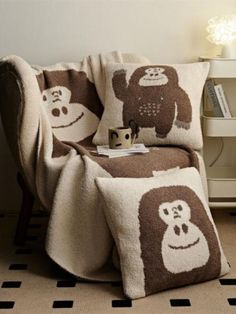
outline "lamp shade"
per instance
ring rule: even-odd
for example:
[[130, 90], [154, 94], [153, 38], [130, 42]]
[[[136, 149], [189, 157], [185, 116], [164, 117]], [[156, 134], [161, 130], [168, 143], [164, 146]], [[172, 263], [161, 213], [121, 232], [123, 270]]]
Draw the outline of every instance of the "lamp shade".
[[236, 58], [236, 15], [227, 15], [219, 17], [217, 16], [212, 18], [208, 21], [207, 32], [210, 34], [206, 37], [210, 42], [215, 44], [218, 45], [223, 45], [222, 51], [222, 55], [221, 56], [225, 58]]

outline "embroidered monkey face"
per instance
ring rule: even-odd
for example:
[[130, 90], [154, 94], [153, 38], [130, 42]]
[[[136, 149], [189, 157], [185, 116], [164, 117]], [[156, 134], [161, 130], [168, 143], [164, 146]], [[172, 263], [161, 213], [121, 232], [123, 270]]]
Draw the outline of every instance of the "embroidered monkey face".
[[71, 93], [70, 90], [63, 86], [58, 86], [56, 87], [47, 89], [43, 91], [43, 101], [48, 101], [46, 102], [50, 105], [56, 105], [56, 103], [69, 103], [71, 97]]
[[[191, 248], [193, 246], [198, 244], [200, 240], [199, 233], [196, 229], [194, 225], [190, 222], [191, 214], [190, 216], [191, 211], [187, 203], [181, 200], [179, 200], [169, 203], [167, 202], [160, 205], [159, 210], [159, 216], [168, 226], [166, 233], [168, 233], [168, 238], [166, 245], [170, 248], [174, 250], [182, 250]], [[201, 231], [200, 234], [201, 237]]]
[[168, 225], [167, 229], [164, 234], [162, 244], [162, 254], [163, 262], [167, 270], [173, 273], [179, 273], [192, 270], [192, 269], [204, 266], [208, 261], [210, 253], [206, 239], [200, 229], [190, 221], [191, 217], [191, 210], [188, 204], [182, 200], [178, 200], [171, 202], [166, 202], [161, 204], [158, 209], [160, 218]]
[[153, 67], [145, 70], [145, 74], [139, 79], [139, 85], [142, 86], [159, 86], [164, 85], [168, 83], [168, 78], [164, 72], [165, 72], [165, 69], [163, 68], [157, 67], [153, 68]]
[[56, 87], [47, 89], [43, 91], [43, 101], [47, 103], [47, 109], [49, 116], [50, 121], [53, 129], [64, 128], [69, 127], [83, 118], [84, 114], [83, 110], [80, 104], [73, 105], [69, 105], [71, 96], [70, 90], [65, 87], [61, 86]]
[[166, 202], [161, 204], [159, 208], [159, 214], [162, 220], [167, 224], [178, 224], [185, 221], [189, 221], [190, 217], [190, 209], [188, 205], [185, 201], [181, 200], [177, 200], [175, 201], [170, 203]]
[[[177, 72], [173, 67], [169, 66], [156, 65], [154, 66], [143, 66], [136, 69], [131, 76], [129, 82], [129, 87], [135, 87], [137, 92], [146, 91], [145, 87], [152, 86], [155, 88], [149, 90], [158, 91], [159, 91], [159, 87], [166, 85], [173, 87], [178, 87], [178, 80], [179, 80]], [[156, 86], [157, 88], [154, 87]]]
[[88, 136], [94, 133], [96, 129], [97, 125], [99, 121], [98, 117], [87, 108], [83, 105], [79, 103], [70, 103], [71, 95], [71, 91], [67, 88], [63, 86], [57, 86], [52, 88], [47, 89], [42, 92], [42, 97], [43, 101], [46, 105], [48, 116], [53, 130], [55, 134], [60, 140], [69, 141], [73, 141], [78, 142]]

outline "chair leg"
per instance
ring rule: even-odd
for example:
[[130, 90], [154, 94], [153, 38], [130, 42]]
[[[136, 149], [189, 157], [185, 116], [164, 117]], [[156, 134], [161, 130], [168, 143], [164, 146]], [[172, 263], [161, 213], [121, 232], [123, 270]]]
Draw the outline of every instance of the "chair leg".
[[34, 201], [34, 197], [30, 191], [25, 183], [23, 178], [19, 172], [17, 175], [17, 180], [20, 187], [22, 191], [22, 200], [21, 207], [18, 220], [17, 225], [14, 242], [14, 244], [19, 245], [25, 244], [24, 243], [26, 239], [26, 235], [28, 226], [31, 216], [33, 208]]

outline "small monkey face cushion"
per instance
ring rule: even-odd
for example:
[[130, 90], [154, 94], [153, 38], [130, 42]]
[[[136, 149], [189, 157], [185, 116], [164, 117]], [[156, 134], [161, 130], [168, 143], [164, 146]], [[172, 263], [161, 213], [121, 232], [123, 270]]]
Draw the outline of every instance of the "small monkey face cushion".
[[125, 295], [133, 299], [142, 297], [163, 290], [213, 279], [223, 275], [230, 270], [221, 246], [216, 228], [203, 192], [200, 175], [195, 168], [185, 168], [171, 173], [145, 179], [135, 178], [98, 178], [96, 182], [103, 199], [105, 214], [116, 244], [119, 256]]
[[200, 103], [203, 87], [208, 73], [209, 67], [209, 63], [195, 63], [191, 64], [167, 65], [151, 65], [143, 66], [131, 64], [108, 64], [105, 69], [106, 77], [106, 97], [104, 105], [105, 109], [96, 134], [93, 140], [94, 144], [106, 144], [107, 140], [107, 129], [111, 126], [122, 125], [126, 127], [131, 127], [133, 132], [136, 136], [136, 142], [141, 142], [147, 145], [166, 144], [188, 145], [194, 149], [200, 149], [202, 146], [202, 138], [200, 122]]

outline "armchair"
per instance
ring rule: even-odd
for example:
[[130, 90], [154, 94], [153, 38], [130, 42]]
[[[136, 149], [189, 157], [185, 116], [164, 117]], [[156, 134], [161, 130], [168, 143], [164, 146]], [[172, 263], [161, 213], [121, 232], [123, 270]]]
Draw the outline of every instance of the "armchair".
[[31, 214], [34, 198], [38, 199], [43, 207], [50, 211], [50, 218], [45, 246], [47, 252], [52, 259], [62, 267], [74, 275], [89, 279], [100, 280], [117, 280], [120, 275], [111, 265], [111, 252], [114, 244], [104, 216], [101, 203], [94, 182], [95, 177], [148, 177], [153, 176], [153, 172], [166, 170], [177, 167], [183, 168], [193, 166], [199, 169], [205, 188], [206, 184], [204, 164], [200, 154], [186, 147], [166, 147], [152, 148], [149, 154], [142, 156], [138, 156], [109, 159], [105, 157], [99, 157], [93, 153], [92, 139], [95, 133], [102, 114], [105, 95], [103, 67], [107, 62], [120, 62], [149, 63], [148, 59], [132, 54], [122, 54], [118, 52], [113, 52], [106, 55], [91, 56], [78, 63], [59, 63], [49, 67], [31, 66], [22, 59], [16, 56], [4, 57], [0, 62], [0, 111], [3, 125], [10, 148], [19, 170], [18, 180], [23, 192], [23, 199], [15, 239], [15, 243], [23, 243], [28, 222]]

